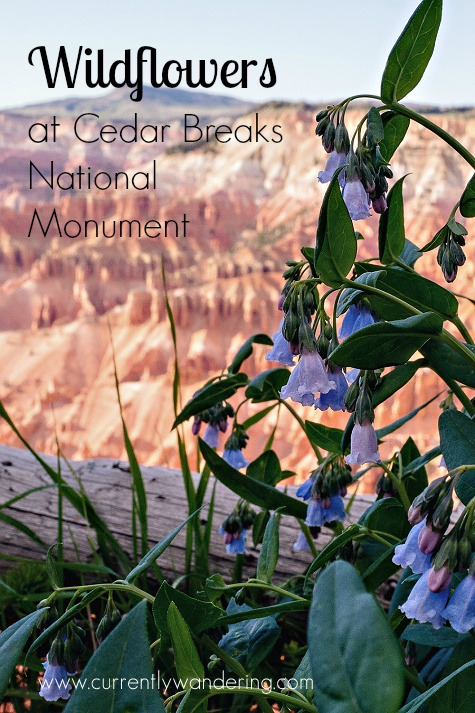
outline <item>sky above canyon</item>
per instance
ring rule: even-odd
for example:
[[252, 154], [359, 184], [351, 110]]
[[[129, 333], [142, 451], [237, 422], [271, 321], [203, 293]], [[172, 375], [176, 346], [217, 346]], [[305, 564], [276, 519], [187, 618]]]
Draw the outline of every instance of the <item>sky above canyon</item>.
[[[0, 108], [42, 101], [101, 93], [79, 82], [75, 89], [67, 89], [64, 83], [53, 89], [48, 89], [41, 68], [28, 65], [28, 53], [34, 46], [45, 45], [54, 57], [62, 43], [73, 53], [80, 44], [94, 49], [105, 48], [107, 60], [121, 59], [125, 48], [136, 49], [142, 44], [156, 47], [162, 60], [215, 59], [220, 62], [230, 59], [257, 59], [262, 66], [266, 57], [272, 57], [277, 71], [277, 85], [269, 90], [260, 87], [256, 76], [247, 90], [225, 90], [217, 82], [212, 92], [261, 102], [273, 99], [328, 101], [358, 92], [377, 93], [387, 54], [419, 0], [243, 0], [138, 0], [131, 2], [124, 0], [83, 0], [79, 3], [25, 0], [5, 3], [2, 14], [2, 41], [0, 45]], [[446, 0], [442, 25], [434, 57], [420, 86], [411, 95], [411, 101], [441, 105], [475, 105], [473, 30], [475, 26], [475, 2], [471, 0]]]

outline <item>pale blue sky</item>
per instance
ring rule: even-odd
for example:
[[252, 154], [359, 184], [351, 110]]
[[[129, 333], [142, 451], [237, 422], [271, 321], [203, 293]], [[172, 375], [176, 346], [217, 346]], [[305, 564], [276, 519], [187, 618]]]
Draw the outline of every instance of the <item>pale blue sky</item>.
[[[271, 89], [262, 89], [256, 80], [248, 90], [225, 90], [217, 83], [212, 91], [259, 101], [282, 99], [317, 101], [329, 100], [359, 92], [377, 93], [381, 74], [388, 52], [417, 4], [417, 0], [80, 0], [16, 0], [6, 0], [3, 5], [0, 50], [0, 108], [68, 96], [89, 95], [93, 92], [82, 84], [69, 91], [64, 85], [54, 90], [48, 89], [40, 68], [28, 66], [27, 55], [34, 46], [45, 44], [54, 54], [62, 43], [72, 52], [79, 45], [105, 49], [110, 60], [120, 59], [123, 49], [149, 45], [156, 47], [163, 61], [170, 59], [258, 59], [273, 57], [277, 73], [277, 85]], [[444, 16], [435, 54], [421, 85], [411, 94], [411, 100], [446, 105], [475, 104], [475, 82], [473, 72], [475, 65], [475, 0], [445, 0]]]

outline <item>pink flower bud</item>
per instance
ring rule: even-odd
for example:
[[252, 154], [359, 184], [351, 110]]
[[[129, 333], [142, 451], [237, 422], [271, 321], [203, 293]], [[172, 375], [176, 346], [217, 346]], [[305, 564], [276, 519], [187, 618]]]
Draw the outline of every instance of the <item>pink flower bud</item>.
[[218, 425], [219, 430], [223, 433], [224, 433], [227, 431], [228, 427], [228, 422], [227, 420], [225, 421], [221, 421]]
[[423, 554], [429, 554], [433, 552], [438, 547], [441, 542], [443, 538], [442, 533], [437, 532], [433, 530], [430, 526], [427, 525], [420, 531], [418, 539], [418, 544], [419, 548]]
[[408, 520], [411, 525], [415, 525], [421, 522], [425, 517], [421, 514], [421, 510], [420, 506], [414, 507], [411, 505], [408, 511]]
[[328, 497], [321, 498], [321, 505], [323, 509], [329, 509], [331, 505], [331, 499], [328, 495]]
[[283, 307], [286, 297], [284, 294], [281, 294], [278, 299], [277, 306], [278, 310], [282, 311], [283, 309]]
[[452, 578], [452, 573], [447, 565], [443, 565], [440, 569], [436, 570], [432, 567], [429, 572], [427, 582], [429, 590], [434, 593], [441, 592], [448, 588], [451, 582]]

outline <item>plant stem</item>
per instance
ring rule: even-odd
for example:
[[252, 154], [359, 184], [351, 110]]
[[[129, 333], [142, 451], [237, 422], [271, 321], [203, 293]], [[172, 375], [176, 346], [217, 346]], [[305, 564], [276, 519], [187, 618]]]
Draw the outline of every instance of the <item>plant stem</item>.
[[[286, 400], [281, 399], [277, 393], [277, 397], [279, 400], [279, 402], [283, 404], [295, 418], [299, 424], [306, 435], [307, 434], [304, 421], [302, 419], [295, 410]], [[318, 462], [321, 463], [323, 459], [322, 453], [319, 448], [310, 441], [312, 447], [316, 455]]]
[[421, 693], [425, 693], [427, 689], [425, 685], [421, 682], [419, 678], [415, 675], [405, 666], [404, 669], [404, 674], [409, 683], [417, 690]]
[[475, 156], [462, 144], [450, 134], [432, 121], [416, 112], [401, 104], [395, 102], [387, 105], [388, 107], [398, 113], [407, 117], [425, 127], [438, 136], [454, 149], [463, 158], [467, 161], [471, 167], [475, 169]]
[[295, 710], [304, 710], [310, 713], [318, 713], [317, 707], [311, 703], [299, 697], [298, 698], [269, 690], [252, 687], [230, 686], [211, 687], [206, 694], [206, 699], [216, 694], [228, 693], [233, 694], [240, 693], [245, 694], [265, 696], [284, 703], [289, 707]]
[[410, 501], [405, 488], [404, 484], [397, 476], [392, 470], [383, 463], [380, 463], [381, 466], [390, 478], [397, 490], [401, 498], [402, 503], [406, 511], [408, 511], [411, 505], [411, 501]]
[[316, 547], [308, 525], [302, 520], [298, 519], [299, 525], [308, 543], [313, 556], [315, 559], [319, 553]]
[[452, 319], [452, 322], [457, 328], [467, 343], [473, 345], [474, 342], [467, 328], [460, 318], [457, 316]]
[[281, 588], [275, 585], [254, 579], [251, 579], [246, 582], [240, 582], [231, 584], [226, 586], [226, 590], [232, 589], [251, 588], [264, 589], [272, 591], [283, 596], [288, 597], [297, 601], [308, 601], [308, 600], [287, 590]]

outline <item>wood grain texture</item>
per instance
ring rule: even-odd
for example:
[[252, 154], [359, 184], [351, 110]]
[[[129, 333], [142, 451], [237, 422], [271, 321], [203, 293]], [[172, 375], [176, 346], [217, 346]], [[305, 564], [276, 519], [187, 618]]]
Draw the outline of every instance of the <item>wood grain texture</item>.
[[[95, 459], [85, 461], [61, 462], [61, 472], [65, 480], [76, 489], [82, 486], [99, 513], [127, 552], [132, 552], [131, 519], [131, 478], [128, 462], [106, 459]], [[149, 537], [151, 547], [187, 517], [187, 505], [180, 471], [159, 467], [142, 466], [142, 470], [148, 502]], [[2, 445], [0, 449], [0, 503], [4, 503], [30, 489], [51, 484], [51, 478], [28, 451]], [[26, 524], [50, 546], [57, 541], [57, 492], [55, 487], [49, 487], [19, 500], [3, 512]], [[210, 570], [230, 575], [234, 564], [234, 557], [227, 555], [217, 528], [234, 507], [238, 497], [217, 481], [214, 522], [211, 539], [210, 554]], [[91, 534], [83, 517], [66, 501], [64, 505], [64, 553], [69, 561], [93, 562], [93, 554], [88, 538]], [[313, 560], [309, 552], [294, 552], [292, 546], [299, 531], [294, 518], [284, 517], [282, 521], [279, 560], [275, 578], [280, 580], [301, 572]], [[12, 526], [2, 523], [0, 527], [0, 569], [4, 570], [11, 566], [11, 556], [45, 560], [45, 551]], [[159, 560], [161, 571], [170, 580], [183, 573], [185, 536], [182, 531]], [[355, 522], [375, 498], [371, 496], [356, 496], [348, 522]], [[248, 552], [245, 570], [246, 575], [254, 574], [258, 552], [248, 537]], [[316, 543], [320, 549], [329, 539], [324, 529]], [[45, 461], [56, 469], [59, 463], [55, 457], [43, 456]], [[295, 495], [296, 486], [288, 486], [287, 490], [291, 495]], [[207, 519], [207, 507], [202, 510], [202, 520]], [[211, 494], [212, 480], [207, 491]], [[193, 475], [195, 483], [199, 476]]]

